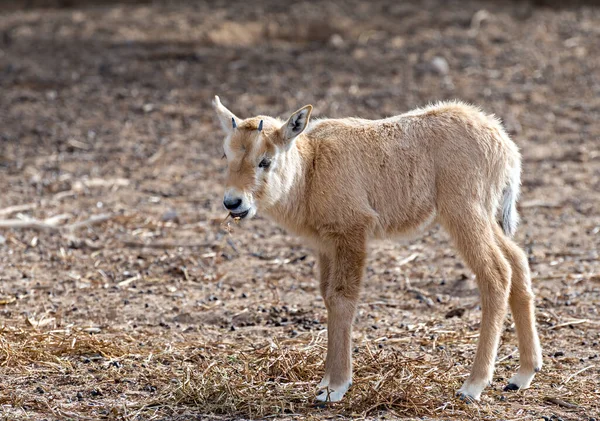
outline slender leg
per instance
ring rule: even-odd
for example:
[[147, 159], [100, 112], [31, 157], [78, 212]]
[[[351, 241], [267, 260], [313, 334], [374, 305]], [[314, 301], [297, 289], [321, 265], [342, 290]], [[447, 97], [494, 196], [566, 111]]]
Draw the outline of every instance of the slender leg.
[[366, 247], [364, 241], [339, 241], [335, 249], [331, 264], [331, 273], [329, 277], [329, 283], [326, 287], [324, 298], [328, 312], [328, 346], [324, 379], [320, 386], [327, 388], [317, 396], [317, 400], [335, 402], [341, 400], [343, 396], [350, 386], [352, 381], [351, 336], [352, 326], [360, 291], [360, 286], [363, 275], [366, 257]]
[[[320, 252], [318, 256], [318, 263], [320, 275], [320, 291], [323, 298], [325, 301], [327, 289], [330, 281], [329, 280], [332, 270], [332, 260], [330, 256], [325, 253]], [[327, 302], [324, 303], [327, 304]]]
[[495, 231], [496, 239], [512, 268], [512, 276], [509, 302], [516, 328], [519, 346], [520, 362], [519, 370], [510, 380], [504, 390], [516, 390], [529, 387], [535, 373], [542, 368], [542, 353], [535, 323], [535, 314], [534, 295], [532, 291], [530, 271], [525, 253], [514, 241], [504, 235], [498, 226]]
[[[326, 307], [328, 303], [326, 299], [327, 295], [327, 291], [329, 284], [329, 279], [331, 275], [332, 271], [332, 260], [326, 253], [320, 252], [318, 256], [318, 261], [320, 276], [320, 291], [325, 303]], [[329, 372], [326, 361], [325, 374], [318, 386], [319, 390], [325, 389], [329, 384]]]
[[511, 268], [496, 242], [490, 220], [475, 213], [468, 215], [461, 215], [460, 219], [447, 220], [443, 222], [446, 228], [455, 241], [457, 248], [466, 262], [475, 273], [481, 296], [482, 317], [476, 354], [470, 376], [459, 390], [458, 394], [465, 399], [473, 399], [478, 400], [482, 391], [492, 380], [495, 361], [499, 341], [508, 304], [511, 274]]

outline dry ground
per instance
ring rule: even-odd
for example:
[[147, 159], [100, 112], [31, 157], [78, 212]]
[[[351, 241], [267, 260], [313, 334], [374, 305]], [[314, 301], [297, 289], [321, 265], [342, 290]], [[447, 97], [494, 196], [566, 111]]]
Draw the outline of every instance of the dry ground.
[[[600, 261], [600, 8], [583, 3], [566, 8], [551, 7], [548, 2], [424, 1], [418, 6], [411, 2], [152, 2], [34, 1], [0, 4], [0, 219], [49, 219], [50, 229], [0, 229], [0, 419], [105, 419], [306, 418], [525, 419], [588, 420], [600, 418]], [[531, 258], [545, 366], [530, 390], [514, 393], [501, 390], [518, 365], [515, 334], [510, 316], [503, 334], [495, 380], [479, 404], [466, 405], [453, 397], [467, 373], [474, 354], [480, 315], [474, 280], [437, 227], [419, 240], [373, 243], [362, 301], [355, 324], [355, 383], [344, 402], [328, 408], [313, 407], [314, 387], [322, 372], [326, 315], [315, 278], [315, 257], [301, 242], [260, 217], [228, 231], [223, 228], [221, 136], [209, 105], [215, 93], [241, 117], [261, 113], [284, 115], [310, 102], [317, 116], [386, 117], [435, 100], [457, 98], [472, 102], [501, 117], [524, 154], [523, 195], [519, 206], [523, 221], [517, 236]], [[99, 214], [108, 220], [75, 225]]]

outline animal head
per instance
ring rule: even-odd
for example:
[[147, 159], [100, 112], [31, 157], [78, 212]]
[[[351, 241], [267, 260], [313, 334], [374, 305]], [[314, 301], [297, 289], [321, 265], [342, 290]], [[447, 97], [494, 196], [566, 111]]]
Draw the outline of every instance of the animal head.
[[213, 105], [225, 134], [223, 147], [227, 163], [227, 176], [223, 204], [234, 218], [252, 218], [259, 208], [267, 209], [275, 204], [290, 190], [299, 159], [295, 145], [296, 139], [307, 127], [312, 109], [310, 104], [293, 113], [286, 122], [267, 116], [259, 116], [246, 119], [241, 119], [236, 116], [221, 103], [219, 97], [215, 96]]

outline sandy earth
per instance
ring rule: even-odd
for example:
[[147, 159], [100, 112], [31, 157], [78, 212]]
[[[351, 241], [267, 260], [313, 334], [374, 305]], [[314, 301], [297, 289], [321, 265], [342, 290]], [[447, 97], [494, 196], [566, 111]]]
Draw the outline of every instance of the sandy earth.
[[[0, 4], [0, 219], [50, 219], [51, 229], [0, 229], [0, 419], [148, 419], [259, 418], [276, 413], [298, 418], [391, 417], [438, 419], [600, 419], [600, 69], [600, 9], [582, 2], [569, 8], [553, 8], [547, 2], [423, 1], [420, 8], [407, 2], [224, 2], [110, 2], [40, 1]], [[240, 117], [262, 114], [283, 116], [309, 102], [316, 116], [377, 118], [397, 114], [437, 100], [458, 98], [478, 105], [501, 118], [523, 153], [523, 191], [519, 209], [523, 220], [515, 239], [526, 248], [532, 269], [545, 367], [528, 391], [505, 393], [501, 389], [519, 364], [513, 324], [508, 317], [494, 382], [477, 405], [463, 405], [452, 395], [467, 374], [474, 354], [480, 314], [474, 280], [438, 226], [417, 240], [373, 242], [355, 332], [358, 375], [345, 403], [321, 410], [310, 403], [322, 365], [326, 312], [317, 289], [315, 257], [303, 243], [261, 217], [224, 231], [222, 136], [209, 104], [214, 93]], [[316, 370], [298, 374], [299, 398], [263, 409], [251, 393], [237, 398], [243, 403], [225, 406], [227, 388], [215, 395], [210, 382], [245, 382], [243, 373], [227, 380], [213, 370], [241, 349], [251, 361], [260, 347], [279, 342], [274, 355], [309, 355]], [[412, 380], [426, 387], [404, 407], [411, 392], [400, 380], [397, 392], [374, 392], [376, 379], [359, 374], [374, 349], [382, 367], [393, 367], [395, 358], [423, 361]], [[180, 393], [190, 372], [205, 389]], [[429, 365], [445, 380], [428, 391]], [[267, 387], [259, 399], [276, 399], [282, 389]], [[104, 222], [75, 226], [95, 215], [107, 216]], [[289, 382], [291, 374], [283, 369], [276, 382]], [[392, 396], [399, 401], [392, 405], [381, 404]]]

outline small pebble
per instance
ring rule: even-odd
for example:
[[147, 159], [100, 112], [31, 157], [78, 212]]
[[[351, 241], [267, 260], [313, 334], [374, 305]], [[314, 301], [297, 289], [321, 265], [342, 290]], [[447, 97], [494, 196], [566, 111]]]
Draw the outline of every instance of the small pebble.
[[329, 42], [333, 47], [338, 48], [342, 48], [344, 45], [344, 40], [341, 35], [337, 34], [334, 34], [330, 37]]
[[563, 351], [556, 351], [553, 355], [553, 357], [560, 357], [565, 355]]
[[171, 210], [166, 211], [161, 217], [161, 221], [165, 222], [174, 221], [178, 221], [178, 215], [176, 211], [171, 209]]
[[431, 61], [431, 65], [434, 71], [440, 75], [444, 75], [448, 74], [449, 70], [449, 65], [446, 59], [442, 57], [438, 56], [435, 56]]

